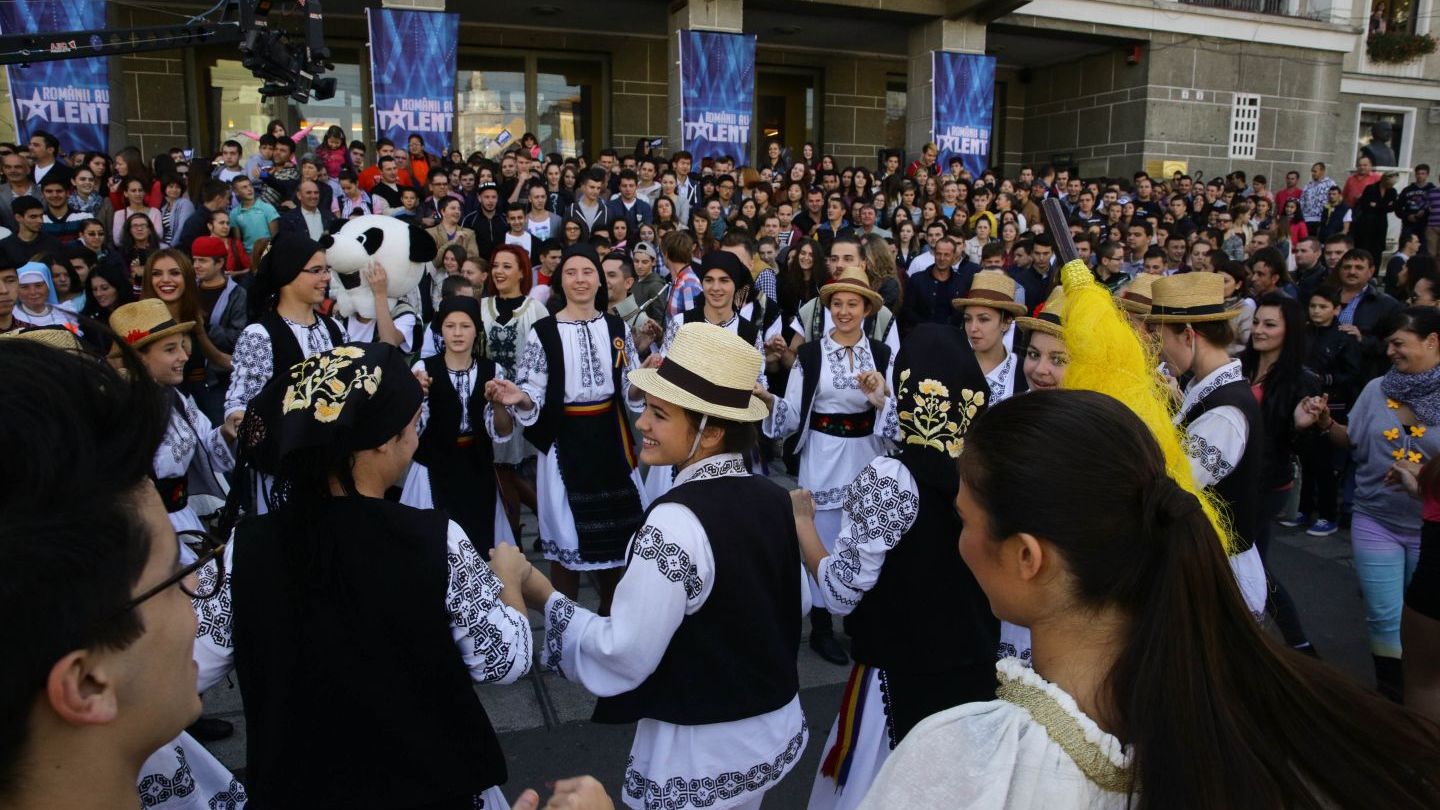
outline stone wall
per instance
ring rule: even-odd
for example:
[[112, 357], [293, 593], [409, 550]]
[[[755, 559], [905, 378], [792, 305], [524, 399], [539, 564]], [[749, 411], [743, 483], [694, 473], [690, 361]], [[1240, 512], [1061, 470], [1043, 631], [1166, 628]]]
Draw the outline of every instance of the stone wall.
[[886, 142], [886, 86], [891, 74], [904, 77], [906, 66], [904, 58], [891, 59], [844, 54], [830, 55], [814, 52], [766, 47], [762, 44], [757, 50], [757, 61], [772, 65], [813, 68], [821, 71], [821, 86], [817, 88], [817, 97], [822, 99], [819, 121], [822, 153], [832, 154], [840, 165], [858, 165], [874, 168], [879, 149], [903, 144]]
[[1147, 64], [1127, 65], [1119, 48], [1074, 61], [1028, 71], [1028, 83], [1017, 74], [1014, 86], [1018, 92], [1021, 115], [1016, 117], [1013, 102], [1007, 118], [1024, 118], [1019, 139], [1022, 161], [1037, 166], [1058, 161], [1078, 165], [1084, 176], [1112, 176], [1131, 173], [1143, 164], [1147, 91]]
[[[164, 152], [174, 146], [186, 146], [192, 142], [191, 124], [195, 114], [195, 87], [192, 79], [187, 78], [186, 53], [180, 49], [110, 58], [112, 108], [110, 141], [112, 153], [126, 146], [135, 146], [147, 157]], [[118, 29], [167, 24], [174, 21], [138, 10], [111, 3], [110, 17], [113, 26]]]

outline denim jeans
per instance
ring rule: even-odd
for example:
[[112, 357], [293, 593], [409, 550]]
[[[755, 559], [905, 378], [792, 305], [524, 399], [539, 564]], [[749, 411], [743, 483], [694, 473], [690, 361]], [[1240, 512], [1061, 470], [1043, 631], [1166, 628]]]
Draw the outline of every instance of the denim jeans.
[[1372, 655], [1395, 658], [1401, 657], [1400, 626], [1404, 592], [1415, 570], [1420, 550], [1420, 532], [1407, 533], [1393, 531], [1367, 515], [1357, 512], [1353, 518], [1351, 534], [1355, 565], [1365, 607]]

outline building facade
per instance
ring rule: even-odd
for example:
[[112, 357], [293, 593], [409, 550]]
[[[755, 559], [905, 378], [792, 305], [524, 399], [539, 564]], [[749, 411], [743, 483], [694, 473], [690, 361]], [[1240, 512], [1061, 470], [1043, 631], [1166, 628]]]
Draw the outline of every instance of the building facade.
[[[690, 27], [757, 35], [754, 145], [776, 137], [793, 150], [810, 141], [843, 164], [872, 165], [882, 148], [904, 146], [912, 156], [929, 137], [931, 50], [989, 53], [998, 59], [991, 166], [1012, 173], [1021, 163], [1074, 165], [1086, 176], [1127, 176], [1136, 170], [1201, 172], [1208, 177], [1237, 169], [1268, 174], [1277, 185], [1285, 171], [1323, 160], [1340, 176], [1382, 123], [1397, 170], [1440, 158], [1440, 53], [1401, 63], [1377, 62], [1366, 49], [1374, 6], [1387, 8], [1389, 31], [1428, 35], [1433, 0], [876, 0], [548, 0], [503, 4], [386, 0], [388, 6], [458, 12], [461, 16], [454, 146], [464, 151], [498, 151], [497, 132], [536, 132], [546, 151], [593, 154], [603, 145], [628, 149], [641, 139], [678, 140], [677, 31]], [[375, 0], [327, 0], [326, 36], [334, 54], [340, 91], [330, 101], [261, 100], [233, 45], [112, 58], [112, 148], [133, 143], [147, 155], [187, 144], [204, 149], [277, 118], [292, 126], [338, 124], [354, 138], [372, 138], [364, 9]], [[116, 29], [168, 23], [173, 19], [114, 0], [110, 14]]]

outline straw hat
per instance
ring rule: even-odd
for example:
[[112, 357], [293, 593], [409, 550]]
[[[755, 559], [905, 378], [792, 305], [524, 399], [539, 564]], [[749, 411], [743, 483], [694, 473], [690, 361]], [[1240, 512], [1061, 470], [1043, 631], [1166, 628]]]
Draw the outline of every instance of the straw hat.
[[1132, 314], [1141, 315], [1149, 315], [1151, 308], [1154, 282], [1157, 276], [1146, 273], [1140, 273], [1131, 282], [1117, 294], [1117, 302], [1121, 308]]
[[45, 326], [41, 327], [29, 327], [5, 333], [0, 335], [0, 340], [13, 339], [40, 343], [58, 349], [84, 354], [85, 349], [71, 329], [63, 326]]
[[1008, 274], [998, 269], [978, 272], [973, 278], [969, 291], [965, 297], [953, 299], [951, 304], [958, 309], [970, 306], [986, 307], [1006, 312], [1016, 316], [1027, 314], [1027, 308], [1016, 301], [1016, 284]]
[[1052, 291], [1049, 298], [1040, 308], [1034, 317], [1017, 317], [1015, 321], [1019, 328], [1029, 331], [1039, 331], [1064, 340], [1063, 319], [1066, 301], [1063, 287], [1057, 285]]
[[863, 268], [853, 267], [843, 270], [839, 277], [822, 285], [819, 294], [821, 305], [827, 307], [833, 294], [837, 292], [852, 292], [861, 296], [868, 301], [872, 309], [877, 310], [883, 305], [883, 300], [879, 293], [870, 287], [869, 280]]
[[1207, 272], [1192, 272], [1157, 278], [1153, 283], [1151, 311], [1145, 316], [1146, 323], [1196, 323], [1232, 320], [1239, 312], [1239, 308], [1227, 308], [1224, 299], [1223, 279], [1220, 274]]
[[109, 325], [117, 335], [133, 348], [138, 349], [171, 335], [190, 331], [196, 325], [193, 321], [177, 323], [162, 300], [152, 298], [125, 304], [116, 309], [110, 316]]
[[707, 323], [697, 322], [682, 324], [662, 364], [656, 369], [642, 368], [629, 372], [629, 381], [634, 387], [693, 412], [739, 422], [757, 422], [768, 416], [768, 409], [762, 401], [751, 395], [764, 362], [753, 345], [724, 328]]

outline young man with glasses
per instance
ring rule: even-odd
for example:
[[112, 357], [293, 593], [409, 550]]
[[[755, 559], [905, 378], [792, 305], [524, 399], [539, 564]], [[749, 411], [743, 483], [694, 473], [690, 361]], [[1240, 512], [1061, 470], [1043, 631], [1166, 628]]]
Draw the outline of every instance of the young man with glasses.
[[[150, 381], [132, 351], [123, 354], [128, 380], [104, 363], [33, 340], [7, 339], [0, 347], [0, 393], [8, 413], [29, 403], [26, 419], [0, 420], [0, 443], [28, 462], [0, 468], [0, 612], [25, 620], [0, 622], [0, 640], [7, 652], [0, 664], [0, 805], [13, 808], [235, 806], [247, 797], [232, 775], [182, 730], [201, 713], [193, 651], [197, 623], [192, 600], [206, 600], [219, 591], [221, 544], [201, 535], [194, 539], [198, 555], [178, 542], [149, 472], [169, 416], [163, 393]], [[84, 492], [84, 508], [75, 508], [74, 492]]]

